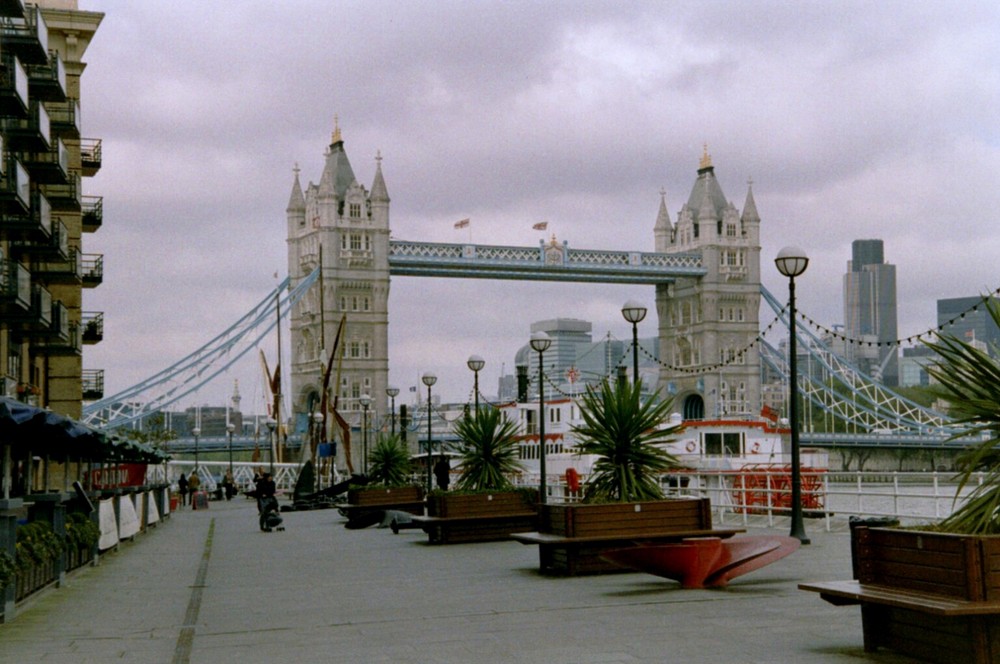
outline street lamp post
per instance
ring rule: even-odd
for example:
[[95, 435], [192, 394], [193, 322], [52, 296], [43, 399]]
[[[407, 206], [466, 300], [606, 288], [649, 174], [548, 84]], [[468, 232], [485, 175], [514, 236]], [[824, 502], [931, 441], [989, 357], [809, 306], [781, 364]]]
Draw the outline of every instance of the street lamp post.
[[547, 502], [546, 470], [545, 427], [544, 378], [543, 353], [551, 346], [551, 338], [544, 332], [533, 332], [529, 343], [532, 349], [538, 352], [539, 366], [539, 439], [540, 499], [543, 504]]
[[799, 431], [797, 369], [795, 287], [795, 278], [804, 273], [808, 264], [808, 258], [802, 249], [791, 245], [780, 250], [775, 260], [778, 271], [789, 279], [789, 402], [789, 414], [791, 434], [791, 524], [790, 536], [796, 538], [803, 544], [811, 543], [804, 530], [802, 506]]
[[199, 471], [199, 437], [201, 433], [201, 429], [198, 427], [192, 428], [192, 433], [194, 437], [195, 446], [194, 448], [195, 472]]
[[319, 472], [320, 468], [320, 464], [319, 445], [325, 442], [326, 433], [323, 427], [323, 415], [321, 411], [314, 411], [311, 415], [311, 419], [313, 426], [313, 438], [311, 442], [312, 446], [310, 459], [315, 454], [314, 463], [316, 467], [316, 478], [317, 488], [320, 488], [323, 482], [322, 476]]
[[478, 415], [479, 407], [479, 392], [478, 373], [485, 365], [485, 361], [481, 356], [475, 355], [471, 355], [467, 361], [468, 368], [474, 372], [474, 398], [475, 414]]
[[632, 345], [633, 363], [633, 384], [639, 383], [638, 357], [638, 341], [637, 326], [645, 317], [647, 313], [647, 308], [640, 303], [634, 300], [628, 300], [622, 307], [622, 314], [626, 321], [632, 323], [633, 341]]
[[386, 389], [386, 394], [391, 398], [391, 435], [395, 437], [395, 422], [396, 424], [395, 415], [395, 398], [399, 393], [399, 388], [397, 387], [391, 386]]
[[230, 477], [233, 477], [233, 437], [235, 429], [235, 424], [229, 422], [226, 426], [228, 441], [229, 470]]
[[367, 475], [368, 469], [368, 411], [371, 401], [371, 397], [367, 394], [362, 394], [359, 400], [363, 409], [362, 434], [363, 468], [364, 475]]
[[269, 470], [273, 479], [274, 467], [274, 457], [275, 433], [277, 426], [277, 421], [273, 418], [269, 417], [265, 423], [269, 431]]
[[431, 454], [432, 438], [431, 421], [432, 407], [431, 398], [432, 394], [431, 389], [436, 382], [437, 378], [434, 373], [428, 372], [423, 375], [421, 380], [427, 387], [427, 454], [426, 458], [427, 474], [427, 490], [428, 494], [432, 490], [431, 473]]

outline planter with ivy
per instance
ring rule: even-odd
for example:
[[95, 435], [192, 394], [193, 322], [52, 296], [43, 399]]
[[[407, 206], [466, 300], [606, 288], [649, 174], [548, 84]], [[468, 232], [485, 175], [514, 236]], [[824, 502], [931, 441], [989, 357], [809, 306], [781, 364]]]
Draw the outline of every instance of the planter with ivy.
[[56, 580], [56, 559], [65, 549], [65, 544], [53, 531], [49, 523], [39, 520], [17, 528], [15, 543], [16, 590], [14, 599], [18, 601], [48, 585]]
[[601, 558], [601, 552], [642, 543], [667, 542], [708, 535], [729, 537], [737, 531], [712, 529], [710, 504], [707, 498], [664, 498], [659, 481], [661, 475], [679, 467], [679, 461], [657, 444], [669, 441], [677, 432], [678, 426], [667, 426], [672, 400], [657, 401], [655, 394], [643, 400], [639, 384], [606, 381], [598, 389], [588, 389], [581, 402], [582, 424], [574, 428], [579, 454], [595, 455], [596, 459], [585, 485], [583, 502], [575, 504], [546, 504], [541, 506], [538, 532], [515, 533], [514, 538], [526, 544], [539, 544], [540, 571], [568, 575], [627, 571], [622, 567]]
[[100, 536], [100, 530], [97, 524], [86, 515], [78, 511], [67, 514], [65, 527], [66, 532], [67, 572], [94, 562], [96, 546]]
[[[877, 527], [861, 523], [852, 528], [852, 557], [856, 580], [808, 583], [799, 587], [816, 592], [834, 605], [860, 605], [865, 651], [887, 648], [927, 662], [1000, 662], [1000, 446], [1000, 363], [985, 350], [956, 337], [939, 335], [938, 340], [928, 345], [939, 357], [927, 370], [935, 382], [929, 390], [948, 404], [953, 423], [963, 429], [952, 440], [969, 442], [958, 458], [958, 494], [981, 472], [984, 478], [952, 515], [935, 525], [917, 528]], [[1000, 308], [988, 302], [987, 307], [995, 323], [1000, 324]]]

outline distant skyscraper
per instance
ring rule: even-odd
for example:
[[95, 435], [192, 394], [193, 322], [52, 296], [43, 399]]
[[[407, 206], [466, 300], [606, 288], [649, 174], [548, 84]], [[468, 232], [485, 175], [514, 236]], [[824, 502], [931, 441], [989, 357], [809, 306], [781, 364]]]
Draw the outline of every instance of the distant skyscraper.
[[877, 239], [855, 240], [852, 244], [852, 260], [848, 262], [848, 270], [844, 277], [844, 312], [846, 336], [858, 342], [848, 344], [846, 349], [848, 358], [866, 373], [879, 376], [885, 385], [898, 385], [898, 347], [890, 343], [897, 339], [896, 284], [896, 266], [884, 262], [883, 241]]
[[[982, 297], [964, 297], [956, 298], [937, 300], [937, 323], [942, 334], [949, 335], [968, 341], [979, 341], [984, 343], [990, 354], [994, 354], [994, 346], [1000, 344], [1000, 330], [995, 323], [985, 308]], [[993, 304], [1000, 304], [1000, 299], [991, 297]]]

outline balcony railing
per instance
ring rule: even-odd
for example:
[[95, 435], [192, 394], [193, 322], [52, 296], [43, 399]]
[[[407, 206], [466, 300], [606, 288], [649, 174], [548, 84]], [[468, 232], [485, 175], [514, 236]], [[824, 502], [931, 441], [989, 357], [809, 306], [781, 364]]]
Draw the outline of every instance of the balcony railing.
[[39, 7], [28, 5], [22, 18], [14, 18], [0, 23], [0, 34], [2, 38], [4, 50], [15, 53], [23, 62], [31, 64], [45, 64], [48, 59], [48, 29]]
[[102, 139], [82, 138], [80, 141], [80, 153], [82, 174], [86, 177], [92, 177], [100, 170], [102, 162]]
[[102, 226], [103, 220], [103, 197], [99, 196], [83, 196], [81, 205], [82, 215], [82, 230], [85, 232], [95, 232]]
[[24, 117], [4, 119], [3, 124], [7, 149], [14, 152], [36, 152], [49, 150], [51, 144], [50, 117], [45, 107], [40, 102], [32, 100], [28, 113]]
[[83, 278], [82, 255], [76, 248], [67, 250], [66, 258], [36, 262], [33, 267], [33, 276], [49, 284], [82, 284]]
[[30, 179], [27, 170], [16, 157], [8, 154], [4, 160], [4, 166], [0, 175], [0, 203], [5, 211], [26, 213], [30, 208]]
[[69, 152], [61, 139], [56, 139], [55, 144], [47, 150], [22, 154], [22, 158], [33, 180], [39, 184], [48, 185], [61, 185], [70, 182]]
[[103, 340], [104, 316], [104, 312], [82, 312], [81, 322], [82, 328], [82, 342], [89, 345], [96, 344]]
[[77, 140], [80, 136], [81, 111], [79, 101], [71, 98], [62, 103], [51, 103], [46, 105], [49, 113], [52, 134], [59, 137]]
[[69, 181], [65, 184], [51, 184], [43, 185], [43, 192], [49, 201], [53, 210], [77, 212], [81, 211], [81, 181], [79, 172], [71, 171], [69, 175]]
[[29, 101], [29, 81], [28, 74], [18, 58], [6, 52], [0, 61], [0, 102], [0, 111], [4, 116], [15, 117], [24, 117], [27, 113]]
[[40, 193], [34, 192], [31, 196], [31, 205], [29, 210], [23, 213], [9, 212], [0, 218], [0, 231], [8, 232], [8, 237], [13, 237], [12, 245], [30, 252], [37, 243], [49, 243], [51, 237], [53, 220], [49, 203]]
[[23, 266], [15, 261], [0, 258], [0, 311], [4, 311], [5, 317], [14, 316], [23, 316], [31, 309], [31, 276], [29, 271]]
[[29, 79], [29, 91], [31, 98], [47, 102], [61, 102], [66, 100], [66, 73], [62, 61], [57, 52], [49, 51], [47, 63], [30, 65], [26, 68]]
[[83, 286], [87, 288], [93, 288], [99, 286], [103, 281], [103, 254], [82, 254], [82, 270], [81, 274]]
[[86, 369], [82, 371], [81, 379], [82, 395], [83, 399], [89, 401], [100, 400], [104, 395], [104, 370], [99, 369], [95, 370], [88, 370]]

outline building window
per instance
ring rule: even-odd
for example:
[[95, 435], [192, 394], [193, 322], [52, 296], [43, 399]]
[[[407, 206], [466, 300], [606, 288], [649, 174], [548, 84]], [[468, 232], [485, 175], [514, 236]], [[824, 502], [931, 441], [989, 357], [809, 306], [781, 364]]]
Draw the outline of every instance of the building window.
[[351, 234], [350, 237], [350, 249], [353, 251], [360, 251], [362, 248], [362, 236], [359, 234]]
[[362, 344], [362, 349], [363, 357], [367, 359], [371, 357], [370, 346], [370, 342], [365, 340]]
[[358, 311], [358, 300], [357, 296], [353, 296], [351, 299], [352, 305], [352, 311]]
[[733, 238], [737, 236], [737, 229], [736, 224], [732, 223], [728, 223], [726, 228], [726, 232], [727, 236]]
[[348, 356], [352, 358], [360, 358], [360, 343], [357, 341], [351, 341], [348, 345]]
[[349, 206], [349, 213], [351, 217], [356, 218], [361, 217], [361, 205], [358, 203], [351, 203]]
[[348, 239], [347, 235], [341, 235], [341, 249], [346, 251], [348, 248]]
[[370, 311], [370, 298], [368, 297], [364, 297], [362, 303], [363, 307], [363, 311]]

